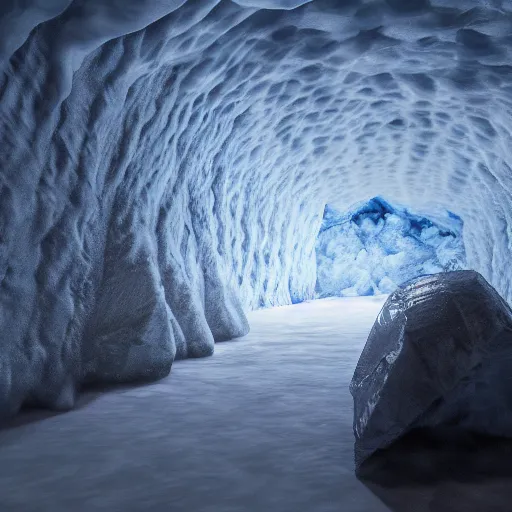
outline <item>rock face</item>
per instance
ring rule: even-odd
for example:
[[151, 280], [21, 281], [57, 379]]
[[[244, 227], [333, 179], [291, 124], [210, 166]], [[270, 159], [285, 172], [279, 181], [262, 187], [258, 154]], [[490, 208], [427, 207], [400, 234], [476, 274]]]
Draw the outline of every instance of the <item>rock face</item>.
[[481, 275], [473, 271], [456, 271], [413, 279], [397, 289], [387, 300], [372, 329], [355, 371], [350, 387], [354, 400], [354, 424], [356, 469], [376, 451], [388, 447], [397, 439], [413, 428], [452, 425], [488, 435], [511, 436], [512, 429], [512, 312], [506, 303]]
[[450, 210], [463, 218], [468, 267], [478, 269], [508, 300], [512, 300], [512, 276], [510, 272], [512, 87], [512, 8], [509, 1], [465, 0], [350, 0], [4, 0], [0, 6], [0, 415], [16, 412], [25, 401], [49, 407], [68, 407], [80, 383], [156, 378], [168, 372], [174, 358], [211, 355], [215, 343], [247, 333], [245, 310], [313, 298], [316, 279], [315, 243], [325, 203], [344, 208], [380, 194], [405, 206]]
[[355, 206], [345, 213], [339, 212], [327, 205], [316, 246], [317, 270], [316, 292], [319, 298], [334, 296], [351, 296], [389, 294], [400, 284], [417, 276], [465, 268], [465, 252], [462, 237], [462, 220], [450, 212], [441, 220], [434, 220], [412, 213], [406, 209], [393, 205], [378, 196], [367, 202]]

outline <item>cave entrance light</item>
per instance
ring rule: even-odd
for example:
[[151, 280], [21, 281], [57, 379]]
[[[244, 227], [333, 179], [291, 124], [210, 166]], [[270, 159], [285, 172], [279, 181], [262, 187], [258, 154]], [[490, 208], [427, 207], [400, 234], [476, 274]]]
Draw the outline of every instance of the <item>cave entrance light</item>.
[[466, 255], [462, 236], [463, 220], [448, 210], [444, 219], [436, 220], [411, 212], [408, 208], [393, 204], [378, 196], [366, 202], [356, 204], [344, 213], [327, 204], [324, 211], [323, 221], [317, 238], [316, 247], [317, 268], [316, 297], [321, 298], [332, 296], [366, 296], [392, 293], [402, 283], [418, 276], [466, 268]]

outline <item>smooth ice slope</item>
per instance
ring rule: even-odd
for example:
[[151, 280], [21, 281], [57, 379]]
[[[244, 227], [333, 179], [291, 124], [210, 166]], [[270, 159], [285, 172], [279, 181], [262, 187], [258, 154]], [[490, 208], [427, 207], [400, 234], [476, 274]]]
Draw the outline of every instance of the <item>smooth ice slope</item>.
[[316, 243], [317, 273], [316, 293], [319, 297], [387, 294], [393, 292], [397, 286], [408, 280], [421, 275], [461, 269], [465, 267], [465, 253], [462, 238], [462, 220], [448, 212], [441, 225], [421, 216], [416, 215], [401, 207], [393, 206], [379, 197], [356, 206], [343, 214], [326, 205], [322, 225]]
[[174, 357], [210, 355], [215, 341], [238, 336], [249, 330], [243, 310], [313, 297], [316, 279], [315, 242], [326, 202], [339, 210], [378, 195], [428, 213], [448, 208], [462, 218], [469, 267], [478, 269], [508, 301], [512, 299], [510, 264], [511, 231], [512, 7], [510, 2], [463, 0], [312, 1], [118, 0], [9, 0], [0, 6], [0, 330], [1, 334], [0, 414], [14, 413], [25, 400], [56, 408], [72, 406], [76, 384], [84, 381], [116, 381], [156, 378], [168, 372]]

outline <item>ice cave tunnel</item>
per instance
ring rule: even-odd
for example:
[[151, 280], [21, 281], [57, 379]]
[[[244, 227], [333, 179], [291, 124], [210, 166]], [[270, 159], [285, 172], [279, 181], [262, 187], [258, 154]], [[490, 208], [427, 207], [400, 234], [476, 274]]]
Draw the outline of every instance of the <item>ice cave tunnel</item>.
[[[24, 404], [53, 409], [72, 409], [79, 389], [84, 385], [157, 380], [168, 375], [174, 360], [212, 355], [215, 343], [247, 335], [251, 318], [266, 309], [328, 296], [354, 296], [390, 293], [405, 275], [457, 268], [476, 269], [508, 303], [512, 303], [512, 169], [512, 3], [508, 0], [4, 0], [0, 5], [0, 329], [0, 417], [15, 415]], [[350, 228], [327, 226], [332, 220], [349, 219]], [[368, 205], [386, 210], [373, 221]]]

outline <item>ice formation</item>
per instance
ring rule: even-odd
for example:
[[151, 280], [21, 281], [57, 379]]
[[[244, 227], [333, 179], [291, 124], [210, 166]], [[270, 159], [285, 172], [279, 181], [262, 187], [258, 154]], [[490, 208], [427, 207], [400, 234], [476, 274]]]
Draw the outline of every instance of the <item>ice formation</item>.
[[340, 210], [378, 195], [430, 214], [448, 209], [463, 218], [468, 267], [478, 269], [508, 301], [512, 299], [510, 263], [511, 233], [512, 5], [503, 0], [388, 0], [384, 1], [294, 0], [6, 0], [0, 5], [0, 330], [2, 337], [0, 384], [0, 414], [13, 414], [25, 401], [51, 407], [71, 407], [76, 386], [82, 382], [156, 378], [168, 372], [174, 357], [210, 355], [215, 342], [247, 333], [244, 309], [281, 304], [314, 297], [316, 277], [315, 244], [325, 203]]
[[416, 215], [401, 207], [395, 206], [378, 197], [355, 207], [343, 214], [327, 206], [316, 244], [317, 274], [316, 293], [321, 298], [331, 296], [353, 296], [387, 294], [393, 292], [397, 286], [417, 276], [465, 268], [465, 255], [462, 237], [462, 220], [449, 212], [441, 225], [422, 216]]
[[350, 387], [354, 400], [355, 463], [357, 468], [376, 451], [387, 447], [414, 427], [456, 426], [486, 435], [512, 436], [512, 418], [510, 394], [510, 375], [512, 371], [512, 311], [508, 305], [480, 274], [474, 271], [465, 270], [420, 277], [407, 282], [388, 298], [371, 331], [356, 368]]

